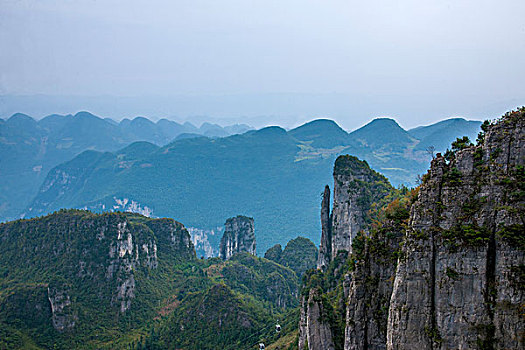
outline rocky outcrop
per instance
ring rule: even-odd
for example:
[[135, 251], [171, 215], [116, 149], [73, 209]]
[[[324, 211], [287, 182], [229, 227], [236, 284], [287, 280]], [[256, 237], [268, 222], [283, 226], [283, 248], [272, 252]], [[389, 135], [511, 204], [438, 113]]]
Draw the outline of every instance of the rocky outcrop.
[[254, 219], [244, 216], [236, 216], [227, 220], [225, 224], [225, 230], [220, 243], [219, 255], [223, 260], [227, 260], [237, 253], [246, 252], [255, 255], [256, 249], [256, 245], [254, 229]]
[[73, 311], [70, 293], [70, 287], [64, 284], [58, 285], [48, 286], [47, 292], [49, 301], [51, 308], [53, 326], [57, 331], [62, 332], [73, 328], [75, 325], [78, 318], [77, 314]]
[[[390, 192], [390, 198], [384, 195], [386, 187], [368, 186], [362, 174], [367, 172], [358, 169], [357, 183], [351, 166], [349, 173], [334, 170], [335, 185], [331, 232], [327, 233], [324, 224], [321, 248], [324, 262], [320, 256], [318, 265], [325, 273], [311, 275], [307, 285], [323, 285], [321, 297], [345, 308], [345, 318], [332, 313], [331, 329], [336, 348], [358, 349], [516, 349], [525, 347], [525, 320], [523, 316], [525, 261], [525, 108], [508, 114], [496, 122], [485, 124], [476, 146], [466, 139], [458, 139], [446, 154], [436, 156], [419, 189], [400, 197], [400, 192]], [[319, 344], [311, 347], [307, 335], [326, 332], [326, 325], [308, 322], [308, 315], [313, 305], [303, 299], [300, 326], [300, 343], [310, 349], [330, 349], [329, 345]], [[337, 255], [332, 255], [339, 250], [349, 251], [350, 257], [346, 273], [334, 283], [334, 273], [341, 265], [337, 265]], [[342, 342], [335, 333], [333, 325], [344, 321], [345, 333]], [[326, 219], [326, 205], [323, 199], [322, 222]], [[325, 247], [332, 243], [331, 257]], [[396, 198], [386, 207], [385, 199]], [[365, 186], [365, 190], [353, 186]]]
[[[386, 334], [386, 312], [368, 307], [370, 302], [381, 300], [383, 304], [392, 287], [392, 274], [381, 270], [387, 263], [392, 269], [391, 253], [387, 262], [379, 259], [370, 263], [357, 264], [357, 257], [353, 254], [355, 239], [368, 233], [371, 220], [370, 212], [374, 203], [380, 202], [394, 191], [386, 178], [369, 167], [367, 163], [352, 156], [348, 155], [338, 157], [334, 166], [334, 189], [333, 208], [330, 214], [330, 189], [326, 185], [321, 205], [321, 220], [322, 232], [317, 264], [318, 269], [326, 272], [325, 292], [334, 293], [335, 286], [329, 282], [342, 277], [345, 281], [341, 298], [355, 298], [360, 300], [354, 305], [349, 305], [349, 309], [341, 312], [342, 318], [346, 317], [350, 326], [337, 329], [340, 325], [333, 324], [336, 317], [332, 315], [330, 324], [326, 316], [323, 326], [316, 321], [306, 322], [306, 317], [301, 324], [303, 336], [301, 342], [308, 345], [307, 350], [330, 350], [335, 342], [317, 342], [313, 346], [307, 338], [307, 334], [321, 335], [325, 338], [335, 339], [344, 338], [343, 333], [348, 333], [350, 347], [352, 342], [367, 343], [368, 338], [374, 339]], [[321, 304], [314, 302], [313, 298], [320, 300], [320, 291], [313, 295], [309, 295], [308, 302], [302, 302], [304, 317], [316, 312], [315, 308], [325, 310]], [[355, 278], [341, 276], [349, 256], [355, 261]], [[347, 303], [339, 298], [336, 308], [344, 308]], [[382, 237], [388, 246], [396, 244]], [[377, 320], [379, 311], [383, 313], [381, 321]], [[373, 273], [373, 280], [368, 277], [369, 273]], [[343, 319], [334, 323], [344, 324]]]
[[330, 203], [330, 188], [326, 184], [321, 205], [321, 225], [322, 231], [318, 257], [317, 268], [323, 269], [328, 265], [331, 260], [332, 256], [332, 243], [331, 226]]
[[74, 329], [83, 322], [85, 327], [87, 321], [83, 317], [84, 313], [77, 310], [85, 310], [95, 304], [104, 309], [100, 313], [111, 313], [113, 319], [128, 312], [136, 299], [146, 276], [158, 268], [159, 262], [158, 255], [161, 250], [164, 256], [171, 256], [175, 262], [179, 259], [195, 259], [195, 252], [188, 233], [181, 224], [171, 219], [153, 219], [130, 213], [108, 213], [99, 215], [79, 210], [63, 210], [44, 217], [0, 224], [0, 251], [3, 261], [11, 261], [10, 271], [24, 270], [24, 260], [31, 261], [30, 266], [37, 266], [39, 273], [34, 278], [43, 284], [47, 284], [47, 298], [51, 312], [51, 323], [56, 330], [63, 332]]
[[393, 287], [393, 277], [395, 273], [399, 246], [402, 236], [402, 225], [394, 220], [390, 220], [379, 228], [372, 231], [370, 237], [359, 236], [355, 239], [367, 240], [359, 244], [354, 244], [355, 248], [352, 257], [353, 269], [346, 277], [349, 285], [344, 285], [344, 296], [347, 302], [345, 324], [344, 349], [384, 349], [387, 329], [387, 319], [390, 299]]
[[332, 214], [329, 207], [330, 193], [329, 187], [325, 187], [321, 209], [322, 236], [318, 261], [318, 268], [324, 269], [341, 251], [346, 254], [352, 250], [352, 241], [359, 232], [367, 229], [370, 219], [368, 212], [372, 204], [380, 201], [391, 192], [392, 187], [384, 176], [371, 169], [366, 162], [360, 160], [353, 156], [347, 155], [338, 157], [334, 166], [334, 196]]
[[329, 323], [327, 321], [327, 313], [323, 305], [319, 291], [312, 289], [309, 294], [302, 297], [299, 336], [298, 348], [301, 350], [305, 349], [320, 350], [335, 350], [335, 347]]
[[172, 219], [163, 218], [159, 219], [147, 220], [145, 223], [149, 229], [155, 233], [157, 237], [161, 238], [158, 243], [159, 249], [163, 248], [164, 251], [174, 255], [180, 259], [192, 259], [196, 258], [195, 249], [188, 231], [183, 224]]
[[424, 349], [471, 348], [523, 348], [525, 321], [521, 310], [525, 297], [524, 290], [515, 283], [513, 272], [522, 271], [525, 263], [523, 219], [525, 204], [523, 188], [525, 157], [525, 111], [510, 113], [489, 128], [479, 146], [465, 147], [457, 143], [458, 152], [436, 157], [420, 191], [419, 199], [412, 208], [410, 222], [395, 279], [388, 320], [387, 346], [393, 349], [416, 348]]

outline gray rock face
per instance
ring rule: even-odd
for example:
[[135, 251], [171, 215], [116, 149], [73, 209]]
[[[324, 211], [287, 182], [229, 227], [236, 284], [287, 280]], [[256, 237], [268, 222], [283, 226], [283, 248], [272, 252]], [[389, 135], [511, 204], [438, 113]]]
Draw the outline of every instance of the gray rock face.
[[314, 290], [310, 290], [308, 297], [302, 296], [299, 335], [299, 349], [322, 350], [335, 350], [335, 346], [329, 324], [325, 321], [325, 311], [318, 291]]
[[385, 343], [387, 328], [388, 309], [393, 287], [393, 279], [396, 269], [397, 251], [403, 235], [401, 225], [389, 222], [373, 233], [371, 241], [366, 244], [360, 258], [354, 255], [354, 270], [346, 276], [349, 286], [344, 285], [345, 293], [344, 293], [347, 303], [345, 325], [344, 349], [385, 349]]
[[219, 255], [223, 260], [227, 260], [236, 253], [245, 252], [255, 255], [256, 249], [256, 244], [254, 230], [254, 222], [253, 218], [242, 216], [236, 216], [238, 217], [229, 218], [225, 224], [225, 231], [221, 240]]
[[525, 263], [523, 217], [524, 213], [523, 182], [523, 167], [525, 163], [525, 119], [522, 113], [505, 117], [487, 130], [483, 145], [460, 150], [449, 163], [441, 156], [433, 161], [427, 180], [421, 187], [419, 200], [414, 204], [403, 250], [395, 278], [388, 323], [387, 346], [392, 349], [415, 348], [427, 349], [468, 348], [520, 348], [524, 346], [524, 319], [519, 310], [525, 299], [523, 286], [518, 287], [511, 271], [522, 271]]
[[61, 285], [59, 286], [49, 286], [47, 290], [48, 298], [51, 308], [53, 326], [57, 331], [62, 332], [71, 329], [75, 326], [78, 317], [72, 310], [71, 303], [72, 305], [69, 288], [67, 285]]
[[332, 255], [332, 249], [331, 245], [332, 241], [331, 228], [330, 203], [330, 188], [326, 184], [321, 205], [321, 220], [322, 232], [317, 265], [317, 269], [324, 269], [330, 263]]
[[321, 244], [318, 265], [319, 269], [326, 265], [341, 251], [351, 252], [353, 238], [362, 230], [366, 230], [369, 219], [368, 214], [371, 204], [379, 200], [389, 194], [392, 188], [385, 177], [371, 169], [367, 163], [352, 156], [346, 155], [337, 158], [334, 168], [334, 196], [332, 214], [329, 214], [329, 206], [330, 194], [329, 189], [325, 188], [321, 212], [322, 230]]
[[[109, 282], [115, 279], [116, 284], [115, 291], [111, 300], [112, 305], [118, 305], [121, 313], [125, 313], [131, 306], [132, 301], [135, 297], [135, 289], [136, 285], [135, 281], [134, 270], [142, 265], [143, 266], [152, 269], [156, 268], [158, 264], [157, 257], [157, 245], [155, 241], [151, 239], [146, 241], [137, 242], [137, 238], [146, 228], [138, 227], [132, 230], [128, 221], [121, 221], [116, 224], [116, 235], [108, 238], [113, 239], [109, 246], [109, 264], [106, 270], [106, 277]], [[111, 231], [112, 227], [107, 229]]]
[[[344, 258], [352, 252], [352, 243], [360, 232], [367, 232], [370, 221], [369, 213], [372, 204], [390, 194], [393, 188], [385, 177], [370, 169], [367, 163], [352, 156], [339, 156], [334, 167], [334, 190], [333, 209], [330, 215], [330, 189], [326, 185], [321, 206], [321, 214], [322, 234], [317, 267], [324, 271], [336, 257]], [[371, 314], [377, 314], [377, 310], [368, 309], [364, 306], [372, 301], [366, 298], [370, 295], [373, 300], [383, 299], [390, 296], [392, 285], [392, 276], [395, 265], [389, 262], [389, 269], [381, 270], [377, 261], [370, 265], [366, 265], [359, 269], [360, 280], [356, 277], [347, 281], [344, 292], [345, 298], [367, 297], [359, 300], [357, 304], [348, 306], [353, 309], [347, 312], [348, 321], [352, 326], [340, 332], [348, 332], [350, 339], [360, 344], [367, 343], [367, 337], [374, 338], [376, 333], [381, 333], [385, 338], [386, 330], [386, 313], [384, 317], [384, 326], [377, 325], [368, 327], [367, 318], [372, 318]], [[308, 302], [303, 302], [302, 318], [300, 336], [300, 344], [308, 344], [308, 349], [324, 350], [334, 349], [332, 329], [328, 323], [309, 319], [309, 315], [314, 315], [323, 309], [319, 294], [314, 293], [309, 296]], [[381, 275], [382, 283], [378, 283], [371, 287], [367, 276], [372, 271]], [[336, 273], [344, 266], [339, 266], [331, 273]], [[327, 342], [317, 340], [321, 338], [331, 340]], [[311, 336], [314, 343], [307, 338]], [[346, 304], [343, 300], [340, 305]]]
[[[525, 319], [522, 314], [525, 301], [525, 227], [525, 110], [508, 114], [488, 127], [480, 146], [455, 144], [456, 151], [444, 156], [437, 154], [410, 210], [408, 225], [403, 228], [384, 220], [379, 228], [369, 229], [366, 211], [366, 198], [382, 199], [381, 195], [353, 188], [366, 183], [364, 171], [334, 172], [335, 184], [331, 231], [327, 234], [324, 226], [321, 246], [324, 260], [319, 259], [318, 267], [323, 269], [338, 250], [351, 251], [352, 267], [341, 282], [346, 309], [344, 344], [336, 344], [336, 348], [356, 349], [519, 349], [525, 347]], [[310, 349], [329, 349], [325, 345], [311, 346], [307, 335], [330, 331], [323, 324], [309, 321], [308, 317], [314, 304], [303, 300], [300, 325], [300, 343]], [[358, 242], [360, 230], [366, 237], [359, 249], [350, 247]], [[325, 204], [323, 199], [322, 222], [326, 219]], [[330, 254], [326, 248], [330, 243], [332, 248]]]

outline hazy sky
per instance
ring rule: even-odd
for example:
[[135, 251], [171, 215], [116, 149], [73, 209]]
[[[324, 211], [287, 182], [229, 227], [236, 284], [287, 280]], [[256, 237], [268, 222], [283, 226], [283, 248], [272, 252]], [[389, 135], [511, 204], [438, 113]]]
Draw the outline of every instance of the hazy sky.
[[[345, 113], [357, 113], [362, 118], [369, 118], [374, 114], [394, 114], [401, 122], [411, 125], [455, 114], [481, 110], [488, 105], [505, 106], [525, 99], [525, 0], [515, 0], [192, 0], [184, 1], [92, 0], [30, 1], [0, 0], [0, 95], [34, 95], [119, 96], [226, 95], [256, 95], [286, 93], [348, 96], [350, 100], [340, 114], [333, 112], [334, 106], [318, 106], [310, 113], [345, 119]], [[215, 113], [197, 104], [194, 113], [254, 115], [269, 113], [249, 105], [245, 111], [232, 109]], [[191, 115], [191, 106], [183, 111], [167, 106], [162, 112], [171, 115]], [[370, 107], [352, 110], [357, 101], [369, 101]], [[308, 116], [308, 111], [298, 108], [297, 114]], [[423, 116], [425, 108], [435, 110]], [[279, 114], [277, 107], [270, 112]]]

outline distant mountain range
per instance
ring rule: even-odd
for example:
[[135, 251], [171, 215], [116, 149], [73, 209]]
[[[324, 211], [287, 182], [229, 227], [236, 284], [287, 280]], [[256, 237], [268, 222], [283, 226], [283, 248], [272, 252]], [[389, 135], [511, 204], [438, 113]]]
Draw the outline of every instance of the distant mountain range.
[[417, 176], [427, 169], [430, 156], [425, 149], [430, 145], [442, 153], [451, 140], [464, 135], [475, 138], [481, 122], [451, 119], [428, 126], [405, 131], [394, 120], [385, 118], [376, 119], [359, 129], [349, 133], [330, 120], [322, 119], [313, 121], [288, 131], [279, 127], [269, 127], [251, 131], [245, 124], [226, 127], [204, 123], [201, 127], [164, 120], [154, 123], [145, 118], [116, 122], [84, 112], [71, 116], [50, 116], [37, 122], [28, 116], [18, 114], [0, 123], [0, 142], [2, 191], [0, 216], [4, 219], [20, 216], [29, 217], [44, 214], [62, 208], [85, 208], [97, 211], [132, 211], [155, 217], [175, 217], [190, 228], [199, 255], [215, 254], [225, 218], [240, 214], [255, 217], [259, 254], [276, 243], [283, 244], [300, 234], [318, 243], [318, 223], [319, 194], [325, 185], [331, 181], [332, 165], [338, 154], [351, 154], [366, 160], [372, 168], [385, 174], [394, 185], [413, 185]]
[[409, 130], [410, 135], [421, 141], [416, 145], [415, 150], [424, 150], [430, 146], [434, 146], [438, 150], [445, 150], [455, 139], [456, 130], [461, 130], [473, 140], [479, 131], [480, 123], [476, 121], [470, 121], [460, 118], [452, 118], [427, 126], [422, 126]]
[[224, 127], [215, 124], [205, 123], [198, 128], [190, 123], [180, 124], [170, 120], [162, 119], [155, 123], [143, 117], [138, 117], [132, 120], [125, 119], [118, 123], [109, 118], [103, 119], [87, 112], [80, 112], [74, 115], [51, 115], [37, 121], [25, 114], [15, 114], [6, 120], [0, 119], [0, 219], [13, 218], [18, 216], [36, 194], [49, 170], [61, 163], [70, 160], [85, 150], [108, 151], [116, 151], [136, 141], [145, 141], [158, 145], [164, 145], [174, 140], [177, 136], [186, 135], [214, 137], [222, 137], [244, 132], [251, 129], [248, 125], [235, 125]]

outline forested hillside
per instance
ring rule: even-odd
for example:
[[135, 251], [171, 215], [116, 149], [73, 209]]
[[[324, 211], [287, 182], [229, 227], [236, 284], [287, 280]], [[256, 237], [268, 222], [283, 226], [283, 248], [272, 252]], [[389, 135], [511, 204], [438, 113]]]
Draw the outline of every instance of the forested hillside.
[[[414, 183], [417, 174], [423, 173], [431, 156], [426, 150], [415, 151], [418, 140], [400, 127], [393, 119], [378, 119], [351, 133], [347, 133], [331, 120], [318, 120], [289, 131], [276, 127], [269, 127], [239, 135], [214, 139], [200, 137], [180, 139], [160, 148], [144, 142], [110, 153], [88, 151], [52, 169], [44, 181], [37, 195], [22, 214], [27, 217], [39, 215], [62, 208], [85, 208], [96, 211], [129, 210], [152, 216], [177, 217], [191, 229], [199, 256], [217, 255], [222, 225], [225, 219], [240, 213], [255, 218], [260, 254], [276, 243], [283, 244], [300, 234], [318, 243], [319, 221], [317, 217], [319, 189], [330, 181], [332, 164], [338, 155], [347, 153], [356, 155], [366, 160], [372, 168], [383, 173], [396, 185]], [[462, 133], [461, 127], [453, 132]]]
[[226, 262], [217, 258], [205, 260], [197, 259], [188, 233], [183, 225], [171, 219], [152, 219], [132, 213], [113, 213], [97, 214], [76, 210], [65, 210], [43, 217], [0, 224], [0, 349], [72, 349], [119, 349], [140, 348], [145, 344], [190, 349], [215, 349], [233, 345], [244, 346], [243, 339], [248, 337], [256, 342], [261, 337], [274, 340], [273, 330], [277, 320], [297, 315], [299, 279], [293, 270], [268, 260], [244, 253], [236, 255]]
[[111, 119], [104, 119], [87, 112], [80, 112], [74, 115], [50, 115], [37, 121], [29, 116], [18, 113], [5, 120], [0, 119], [0, 220], [18, 218], [37, 192], [50, 169], [63, 162], [70, 160], [85, 150], [108, 151], [116, 151], [136, 141], [145, 141], [161, 146], [170, 142], [183, 133], [213, 137], [221, 137], [244, 132], [250, 129], [247, 125], [234, 125], [223, 128], [216, 124], [204, 123], [199, 129], [190, 123], [180, 124], [163, 118], [155, 123], [144, 117], [125, 119], [118, 123]]

